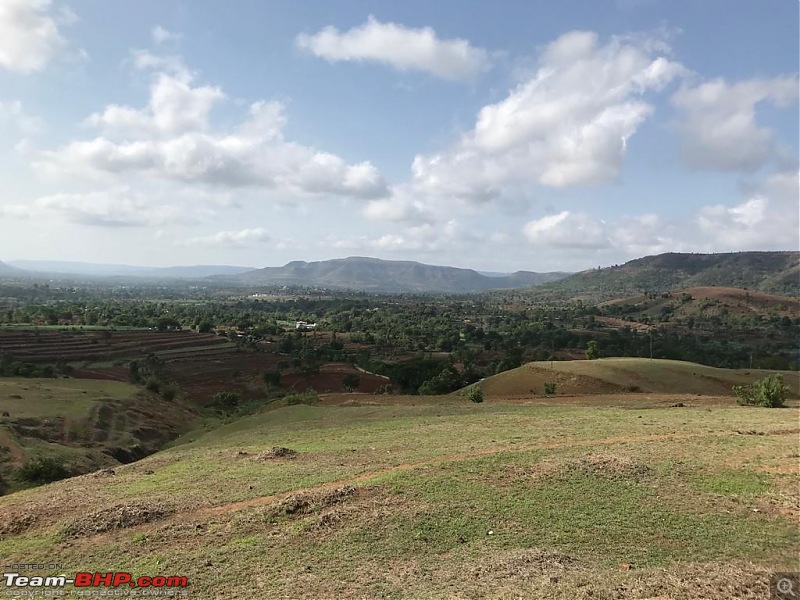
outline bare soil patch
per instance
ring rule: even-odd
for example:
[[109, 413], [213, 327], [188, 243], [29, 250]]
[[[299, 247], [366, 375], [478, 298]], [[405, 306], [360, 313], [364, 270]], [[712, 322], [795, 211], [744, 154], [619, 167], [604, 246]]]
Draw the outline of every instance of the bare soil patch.
[[128, 528], [161, 520], [174, 512], [173, 508], [161, 503], [153, 502], [132, 503], [120, 504], [99, 510], [86, 516], [74, 520], [65, 527], [62, 532], [67, 537], [76, 538], [90, 536], [110, 531]]

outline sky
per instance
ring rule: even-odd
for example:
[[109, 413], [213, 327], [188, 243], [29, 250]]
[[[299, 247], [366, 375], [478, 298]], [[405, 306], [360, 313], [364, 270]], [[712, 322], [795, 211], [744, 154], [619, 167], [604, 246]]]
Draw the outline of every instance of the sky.
[[666, 252], [723, 252], [753, 250], [798, 250], [798, 78], [800, 5], [794, 0], [567, 0], [556, 2], [455, 0], [388, 2], [356, 0], [135, 0], [0, 0], [0, 260], [61, 260], [157, 266], [204, 264], [278, 266], [290, 261], [366, 256], [505, 272], [580, 270]]

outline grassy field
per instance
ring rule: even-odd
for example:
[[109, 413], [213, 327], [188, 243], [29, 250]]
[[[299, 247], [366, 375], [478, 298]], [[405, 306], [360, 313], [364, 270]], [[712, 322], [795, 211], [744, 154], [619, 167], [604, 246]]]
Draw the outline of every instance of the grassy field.
[[[651, 393], [705, 395], [730, 395], [732, 386], [749, 383], [776, 372], [753, 369], [741, 370], [721, 369], [687, 362], [658, 359], [630, 358], [608, 358], [589, 361], [575, 361], [533, 362], [485, 379], [480, 385], [487, 396], [511, 396], [543, 394], [545, 382], [556, 382], [558, 394], [596, 394], [630, 391]], [[800, 392], [800, 375], [796, 372], [780, 372], [796, 398]]]
[[[130, 570], [139, 575], [188, 575], [194, 598], [560, 598], [767, 598], [769, 575], [778, 569], [799, 571], [798, 408], [759, 409], [699, 400], [691, 407], [667, 408], [643, 395], [632, 409], [629, 395], [610, 396], [599, 406], [456, 402], [454, 397], [421, 399], [417, 405], [388, 398], [362, 405], [296, 405], [248, 417], [208, 431], [192, 431], [165, 450], [136, 463], [0, 498], [0, 559], [7, 562], [61, 562], [64, 572]], [[280, 456], [270, 451], [275, 445], [295, 450], [296, 456]]]

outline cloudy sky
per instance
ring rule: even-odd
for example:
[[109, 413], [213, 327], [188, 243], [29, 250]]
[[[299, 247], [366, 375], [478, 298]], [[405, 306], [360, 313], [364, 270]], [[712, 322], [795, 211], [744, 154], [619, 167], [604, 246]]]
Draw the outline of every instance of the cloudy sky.
[[68, 260], [162, 266], [178, 264], [233, 264], [257, 267], [357, 255], [495, 270], [577, 270], [661, 252], [798, 249], [798, 4], [797, 0], [568, 0], [560, 2], [461, 0], [386, 2], [351, 0], [168, 0], [0, 0], [0, 259]]

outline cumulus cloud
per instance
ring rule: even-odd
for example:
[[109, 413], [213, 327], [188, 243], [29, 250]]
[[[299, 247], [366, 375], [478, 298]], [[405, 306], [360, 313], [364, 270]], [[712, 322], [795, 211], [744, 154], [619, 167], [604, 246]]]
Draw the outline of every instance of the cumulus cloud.
[[54, 216], [77, 224], [108, 227], [136, 227], [167, 224], [181, 221], [190, 222], [192, 218], [186, 217], [178, 207], [153, 204], [140, 194], [126, 189], [81, 194], [57, 194], [38, 199], [31, 208], [32, 212], [46, 216]]
[[65, 45], [64, 39], [60, 35], [56, 18], [53, 14], [50, 0], [4, 0], [0, 5], [0, 68], [21, 73], [30, 73], [43, 70]]
[[271, 241], [271, 237], [265, 229], [261, 228], [253, 228], [234, 231], [221, 231], [213, 235], [190, 238], [183, 243], [185, 245], [217, 246], [238, 247], [245, 247], [253, 243], [263, 243]]
[[798, 102], [798, 80], [795, 75], [770, 79], [760, 79], [731, 83], [719, 78], [694, 87], [686, 86], [673, 95], [672, 102], [681, 114], [677, 127], [683, 136], [682, 157], [688, 165], [698, 168], [722, 171], [755, 171], [775, 157], [776, 149], [772, 131], [765, 127], [759, 127], [756, 122], [756, 107], [761, 103], [770, 102], [779, 107], [790, 107]]
[[800, 223], [800, 206], [798, 202], [798, 192], [800, 184], [797, 170], [775, 173], [756, 185], [747, 186], [744, 201], [732, 207], [720, 204], [703, 207], [699, 212], [695, 221], [704, 242], [717, 250], [798, 249], [798, 223]]
[[469, 80], [490, 68], [490, 60], [486, 50], [472, 46], [466, 39], [439, 39], [435, 31], [429, 27], [415, 29], [392, 23], [383, 23], [370, 16], [365, 24], [340, 33], [335, 27], [328, 27], [313, 35], [301, 34], [296, 37], [296, 46], [330, 62], [343, 61], [374, 62], [385, 64], [401, 71], [413, 70], [426, 72], [445, 80]]
[[479, 111], [475, 126], [447, 151], [428, 156], [415, 156], [412, 167], [413, 184], [420, 190], [442, 196], [458, 196], [477, 203], [497, 197], [507, 186], [537, 184], [553, 187], [604, 183], [616, 177], [622, 166], [628, 141], [655, 109], [643, 99], [646, 93], [659, 91], [686, 71], [682, 65], [655, 54], [665, 46], [642, 36], [615, 37], [602, 46], [595, 33], [579, 31], [564, 34], [546, 47], [540, 57], [535, 74], [512, 90], [504, 100], [484, 107]]
[[144, 68], [157, 69], [150, 91], [150, 99], [146, 107], [138, 109], [129, 106], [111, 105], [87, 118], [86, 125], [101, 129], [101, 135], [89, 140], [74, 141], [58, 150], [42, 153], [37, 164], [47, 173], [57, 176], [78, 175], [109, 178], [144, 177], [188, 184], [274, 190], [290, 194], [323, 195], [330, 194], [369, 199], [384, 197], [388, 191], [386, 182], [376, 167], [368, 162], [349, 164], [340, 156], [286, 140], [282, 132], [286, 121], [284, 106], [278, 102], [256, 102], [251, 105], [246, 119], [228, 131], [214, 131], [209, 118], [214, 107], [227, 98], [219, 87], [195, 85], [193, 74], [174, 61], [162, 62], [149, 55], [143, 55]]
[[746, 186], [741, 201], [731, 204], [717, 204], [700, 206], [694, 214], [671, 220], [652, 214], [602, 220], [585, 213], [566, 210], [531, 221], [524, 226], [522, 232], [530, 245], [540, 250], [565, 250], [580, 254], [589, 251], [601, 251], [625, 259], [667, 252], [723, 252], [747, 250], [784, 250], [797, 248], [800, 207], [797, 200], [800, 183], [797, 171], [786, 171], [773, 174], [762, 181]]

